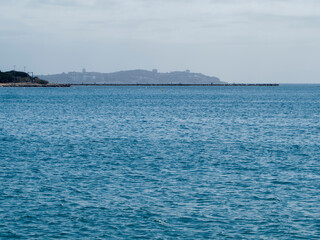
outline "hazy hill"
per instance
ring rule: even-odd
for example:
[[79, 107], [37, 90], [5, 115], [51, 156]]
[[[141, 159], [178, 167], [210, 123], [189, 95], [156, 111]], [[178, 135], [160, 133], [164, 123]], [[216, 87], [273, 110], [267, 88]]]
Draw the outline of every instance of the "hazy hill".
[[38, 76], [42, 79], [44, 79], [52, 83], [65, 83], [82, 84], [80, 83], [93, 84], [95, 83], [100, 84], [106, 83], [125, 84], [167, 84], [171, 84], [169, 83], [177, 84], [181, 83], [186, 84], [209, 84], [213, 83], [215, 84], [224, 83], [219, 80], [219, 78], [207, 76], [200, 73], [192, 73], [189, 71], [179, 71], [167, 73], [160, 73], [156, 70], [151, 71], [145, 70], [130, 70], [126, 71], [122, 71], [111, 73], [85, 72], [86, 71], [78, 72], [73, 72], [57, 74], [48, 75], [44, 75]]

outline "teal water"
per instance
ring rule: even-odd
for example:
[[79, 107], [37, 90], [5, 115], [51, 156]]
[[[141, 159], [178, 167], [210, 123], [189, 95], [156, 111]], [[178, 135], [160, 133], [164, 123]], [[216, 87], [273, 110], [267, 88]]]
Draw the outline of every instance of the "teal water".
[[283, 85], [279, 87], [83, 87], [61, 88], [0, 88], [0, 239], [172, 239], [320, 239], [320, 85]]

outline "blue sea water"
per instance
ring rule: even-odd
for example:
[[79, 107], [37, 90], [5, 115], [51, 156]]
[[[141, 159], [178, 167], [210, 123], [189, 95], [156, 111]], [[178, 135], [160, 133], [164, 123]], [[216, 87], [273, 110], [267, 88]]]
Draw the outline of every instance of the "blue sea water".
[[0, 239], [214, 239], [320, 239], [320, 85], [282, 85], [278, 87], [82, 87], [60, 88], [0, 88]]

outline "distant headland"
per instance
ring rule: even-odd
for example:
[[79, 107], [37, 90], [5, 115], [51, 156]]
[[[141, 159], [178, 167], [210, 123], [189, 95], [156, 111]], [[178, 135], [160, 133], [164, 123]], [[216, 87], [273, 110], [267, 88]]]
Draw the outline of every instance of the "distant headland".
[[160, 73], [155, 69], [151, 71], [145, 70], [129, 70], [110, 73], [88, 72], [83, 68], [82, 72], [72, 72], [47, 75], [41, 75], [37, 77], [30, 76], [29, 73], [14, 70], [6, 72], [0, 72], [0, 87], [59, 87], [82, 86], [279, 86], [279, 84], [231, 84], [221, 81], [218, 77], [209, 76], [199, 73], [193, 73], [188, 70], [184, 71], [177, 71], [166, 73]]
[[199, 73], [193, 73], [188, 70], [184, 71], [177, 71], [166, 73], [161, 73], [156, 69], [150, 71], [141, 69], [133, 70], [122, 71], [110, 73], [88, 72], [84, 68], [81, 72], [72, 72], [57, 74], [48, 75], [44, 75], [38, 76], [52, 83], [77, 84], [165, 84], [169, 85], [180, 84], [224, 84], [225, 82], [220, 81], [220, 79], [216, 77], [207, 76], [203, 74]]

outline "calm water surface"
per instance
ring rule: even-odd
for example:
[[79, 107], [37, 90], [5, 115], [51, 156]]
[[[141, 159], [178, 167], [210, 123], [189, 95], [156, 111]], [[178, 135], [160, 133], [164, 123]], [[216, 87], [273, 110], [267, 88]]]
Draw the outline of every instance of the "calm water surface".
[[83, 87], [61, 88], [0, 88], [0, 239], [130, 239], [134, 238], [151, 239], [320, 239], [320, 85], [284, 85], [279, 87]]

